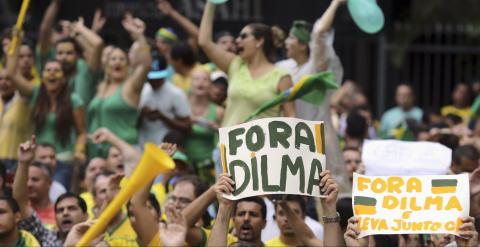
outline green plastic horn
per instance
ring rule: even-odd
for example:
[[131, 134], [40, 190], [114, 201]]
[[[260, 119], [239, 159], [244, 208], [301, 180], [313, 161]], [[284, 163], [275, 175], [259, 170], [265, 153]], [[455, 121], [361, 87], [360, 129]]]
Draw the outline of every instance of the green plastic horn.
[[377, 6], [376, 0], [348, 0], [348, 3], [347, 3], [349, 11], [354, 21], [359, 28], [363, 31], [367, 33], [375, 33], [381, 30], [384, 25], [384, 15], [382, 11], [378, 5]]
[[219, 5], [217, 4], [222, 4], [228, 1], [229, 0], [208, 0], [212, 3], [215, 4]]

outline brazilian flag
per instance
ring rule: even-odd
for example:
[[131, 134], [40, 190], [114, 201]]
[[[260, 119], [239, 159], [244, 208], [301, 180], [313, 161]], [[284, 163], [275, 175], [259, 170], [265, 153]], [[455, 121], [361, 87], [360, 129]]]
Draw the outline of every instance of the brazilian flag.
[[338, 86], [334, 79], [334, 75], [332, 71], [327, 71], [305, 76], [304, 76], [292, 87], [286, 90], [278, 95], [270, 101], [264, 104], [258, 108], [247, 118], [245, 122], [249, 121], [260, 114], [273, 107], [282, 103], [299, 99], [304, 101], [318, 106], [322, 104], [325, 98], [327, 90], [332, 89], [338, 89]]

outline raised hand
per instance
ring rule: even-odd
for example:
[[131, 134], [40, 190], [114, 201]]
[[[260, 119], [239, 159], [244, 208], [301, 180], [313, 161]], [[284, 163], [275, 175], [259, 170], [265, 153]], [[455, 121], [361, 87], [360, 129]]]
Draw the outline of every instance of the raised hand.
[[344, 235], [344, 239], [347, 247], [364, 247], [368, 246], [368, 238], [357, 238], [360, 234], [357, 223], [358, 223], [358, 219], [355, 217], [351, 217], [348, 221], [347, 229]]
[[134, 18], [130, 13], [126, 13], [124, 19], [122, 20], [122, 24], [125, 30], [130, 33], [131, 37], [135, 40], [139, 39], [144, 34], [146, 27], [145, 23], [140, 19], [138, 18]]
[[90, 134], [90, 138], [94, 144], [100, 144], [108, 141], [112, 136], [113, 135], [109, 129], [105, 128], [98, 128], [91, 136]]
[[214, 189], [217, 196], [217, 199], [221, 205], [222, 204], [229, 206], [233, 205], [234, 202], [230, 200], [223, 197], [223, 194], [227, 194], [227, 195], [231, 194], [234, 190], [234, 186], [235, 182], [230, 178], [231, 175], [224, 173], [219, 178], [217, 182], [214, 186]]
[[103, 28], [106, 22], [106, 19], [103, 15], [102, 17], [102, 13], [101, 9], [96, 9], [95, 12], [94, 17], [92, 23], [92, 28], [91, 26], [92, 31], [96, 32], [96, 33], [100, 32]]
[[19, 145], [17, 156], [18, 162], [21, 163], [26, 163], [28, 164], [33, 160], [36, 147], [36, 137], [33, 135], [30, 140]]
[[[95, 220], [89, 220], [91, 221], [82, 222], [75, 225], [72, 228], [69, 232], [65, 240], [64, 245], [64, 246], [68, 247], [72, 246], [76, 246], [76, 245], [89, 228], [95, 223]], [[104, 234], [101, 234], [93, 240], [90, 244], [93, 246], [97, 246], [97, 244], [103, 241]]]
[[338, 185], [331, 175], [331, 173], [329, 170], [325, 170], [320, 173], [321, 180], [320, 183], [321, 194], [328, 196], [326, 198], [322, 198], [321, 200], [322, 206], [326, 214], [335, 214], [336, 212], [336, 204], [338, 193]]
[[163, 142], [159, 146], [159, 148], [166, 152], [169, 156], [173, 156], [177, 149], [177, 145], [175, 144]]
[[170, 16], [173, 11], [175, 11], [171, 5], [167, 0], [158, 0], [157, 2], [157, 6], [160, 11], [166, 16]]
[[167, 247], [172, 246], [184, 246], [186, 238], [187, 230], [188, 229], [186, 219], [182, 214], [180, 210], [175, 209], [175, 208], [171, 203], [165, 207], [167, 218], [167, 222], [160, 222], [159, 224], [160, 238], [163, 245]]
[[472, 216], [469, 216], [462, 218], [462, 224], [459, 229], [459, 233], [460, 237], [455, 236], [457, 245], [459, 247], [477, 246], [478, 244], [478, 233], [475, 228], [475, 220]]

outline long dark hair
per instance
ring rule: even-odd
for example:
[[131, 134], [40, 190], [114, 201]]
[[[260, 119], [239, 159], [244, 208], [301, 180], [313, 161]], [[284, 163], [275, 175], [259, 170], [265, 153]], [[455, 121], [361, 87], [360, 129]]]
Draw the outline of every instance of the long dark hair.
[[261, 23], [251, 23], [246, 26], [251, 27], [253, 36], [257, 39], [264, 38], [264, 43], [262, 48], [267, 58], [271, 62], [273, 62], [273, 58], [275, 54], [276, 50], [282, 47], [285, 36], [284, 32], [277, 26], [273, 26], [271, 27], [265, 24]]
[[[65, 146], [68, 142], [70, 138], [70, 134], [71, 128], [74, 124], [73, 108], [71, 102], [71, 95], [69, 87], [68, 82], [65, 82], [61, 88], [56, 98], [56, 123], [55, 130], [56, 138], [60, 143], [61, 145]], [[37, 130], [42, 129], [45, 123], [48, 114], [52, 106], [49, 99], [47, 91], [43, 82], [40, 87], [39, 94], [31, 115], [32, 119], [34, 122]], [[48, 60], [45, 65], [49, 63], [57, 63], [61, 65], [60, 61], [54, 60]]]

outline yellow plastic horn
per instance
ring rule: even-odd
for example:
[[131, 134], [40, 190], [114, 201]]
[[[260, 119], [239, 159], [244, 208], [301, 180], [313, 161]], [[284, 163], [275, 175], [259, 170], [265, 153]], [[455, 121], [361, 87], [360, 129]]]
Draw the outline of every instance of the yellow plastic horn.
[[145, 146], [145, 151], [139, 163], [126, 184], [112, 202], [111, 202], [100, 216], [96, 222], [83, 236], [76, 246], [88, 246], [94, 238], [95, 238], [103, 232], [111, 220], [121, 209], [124, 204], [139, 190], [145, 186], [157, 176], [175, 168], [175, 164], [169, 155], [155, 145], [148, 142]]

